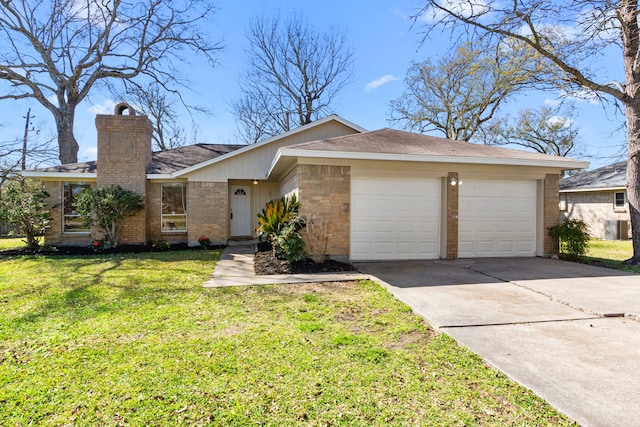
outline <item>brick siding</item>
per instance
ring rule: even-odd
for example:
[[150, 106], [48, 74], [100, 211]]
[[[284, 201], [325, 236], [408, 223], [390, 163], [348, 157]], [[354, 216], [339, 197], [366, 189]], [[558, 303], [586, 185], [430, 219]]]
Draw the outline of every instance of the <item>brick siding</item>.
[[225, 243], [228, 238], [229, 227], [228, 186], [227, 182], [189, 182], [188, 191], [188, 204], [187, 208], [188, 216], [188, 240], [190, 245], [198, 245], [197, 241], [200, 236], [204, 235], [210, 239], [215, 243]]
[[[614, 209], [614, 192], [623, 192], [624, 190], [616, 191], [597, 191], [577, 193], [563, 193], [560, 197], [566, 201], [566, 209], [559, 214], [562, 221], [566, 218], [583, 220], [588, 226], [588, 230], [591, 236], [602, 239], [605, 237], [605, 227], [604, 225], [606, 220], [623, 220], [630, 221], [629, 211], [627, 205], [622, 209]], [[629, 224], [629, 235], [622, 238], [630, 238], [631, 234], [630, 223]]]
[[350, 246], [350, 166], [302, 165], [297, 165], [295, 172], [297, 177], [300, 206], [300, 214], [305, 215], [315, 215], [317, 219], [330, 222], [330, 236], [327, 251], [330, 258], [343, 261], [349, 259]]
[[559, 174], [546, 174], [543, 185], [544, 186], [543, 195], [543, 216], [544, 214], [543, 223], [543, 245], [544, 255], [558, 254], [558, 242], [548, 235], [548, 228], [559, 223], [558, 213], [559, 199]]
[[[97, 115], [96, 124], [98, 135], [97, 187], [116, 185], [144, 196], [147, 191], [146, 169], [151, 160], [151, 139], [153, 128], [150, 120], [145, 116], [117, 115]], [[145, 200], [145, 209], [134, 216], [126, 219], [120, 238], [120, 243], [135, 244], [148, 244], [147, 223], [149, 212], [149, 201]]]
[[445, 257], [448, 259], [454, 260], [458, 258], [458, 243], [459, 209], [459, 185], [449, 185], [452, 179], [458, 180], [458, 172], [449, 172], [447, 176], [446, 186], [446, 252]]

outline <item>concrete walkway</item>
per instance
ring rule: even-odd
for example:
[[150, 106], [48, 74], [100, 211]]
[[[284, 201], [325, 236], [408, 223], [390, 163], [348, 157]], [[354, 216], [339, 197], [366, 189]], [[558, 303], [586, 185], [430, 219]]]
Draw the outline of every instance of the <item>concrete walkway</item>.
[[356, 265], [359, 270], [377, 277], [381, 284], [430, 323], [482, 357], [485, 361], [543, 398], [556, 408], [584, 426], [640, 426], [640, 322], [636, 320], [640, 317], [640, 276], [608, 269], [541, 258], [513, 258], [509, 259], [479, 259], [473, 260], [364, 263]]
[[217, 287], [240, 286], [294, 283], [328, 282], [360, 280], [369, 278], [369, 276], [355, 272], [347, 272], [312, 274], [299, 274], [277, 275], [260, 276], [255, 274], [254, 263], [255, 245], [244, 245], [228, 246], [215, 267], [212, 278], [205, 283], [203, 287]]

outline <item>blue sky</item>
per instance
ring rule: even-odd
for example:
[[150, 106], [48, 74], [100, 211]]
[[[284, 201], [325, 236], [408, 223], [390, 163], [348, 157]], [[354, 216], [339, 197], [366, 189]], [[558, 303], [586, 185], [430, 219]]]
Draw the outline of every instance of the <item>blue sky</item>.
[[[422, 44], [418, 28], [412, 28], [409, 18], [422, 3], [415, 0], [381, 1], [328, 0], [321, 2], [233, 0], [222, 0], [217, 2], [218, 9], [209, 32], [215, 38], [223, 40], [224, 50], [218, 53], [218, 65], [213, 69], [196, 59], [183, 69], [191, 82], [191, 90], [185, 91], [184, 95], [190, 103], [204, 106], [213, 113], [210, 117], [197, 117], [199, 125], [198, 142], [233, 143], [237, 132], [234, 118], [230, 111], [230, 105], [240, 97], [239, 76], [246, 64], [244, 49], [247, 44], [245, 31], [252, 18], [265, 11], [287, 14], [291, 11], [301, 12], [311, 23], [321, 28], [332, 25], [346, 28], [355, 53], [355, 70], [353, 82], [346, 87], [333, 107], [335, 113], [369, 130], [394, 126], [387, 121], [390, 114], [389, 102], [402, 94], [404, 87], [403, 79], [411, 61], [421, 61], [427, 58], [436, 59], [448, 50], [451, 44], [448, 33], [433, 37]], [[617, 130], [624, 119], [611, 108], [607, 110], [594, 103], [580, 100], [577, 104], [578, 114], [576, 122], [586, 153], [591, 155], [592, 168], [616, 161], [624, 154], [625, 140], [624, 130]], [[96, 135], [94, 122], [96, 113], [112, 114], [113, 101], [108, 94], [95, 92], [77, 109], [75, 133], [80, 144], [79, 161], [95, 160]], [[18, 101], [5, 101], [0, 104], [2, 141], [22, 136], [27, 108], [32, 107], [36, 116], [33, 123], [52, 132], [55, 128], [50, 113], [34, 102]], [[529, 107], [536, 108], [556, 98], [556, 94], [531, 92], [511, 102], [504, 110], [515, 114], [518, 110]]]

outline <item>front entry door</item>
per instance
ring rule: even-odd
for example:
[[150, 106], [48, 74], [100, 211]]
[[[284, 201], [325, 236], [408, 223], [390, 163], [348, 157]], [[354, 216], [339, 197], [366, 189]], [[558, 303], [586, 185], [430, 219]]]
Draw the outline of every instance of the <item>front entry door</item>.
[[250, 186], [231, 186], [230, 217], [230, 234], [232, 237], [241, 236], [249, 236], [251, 235], [250, 196]]

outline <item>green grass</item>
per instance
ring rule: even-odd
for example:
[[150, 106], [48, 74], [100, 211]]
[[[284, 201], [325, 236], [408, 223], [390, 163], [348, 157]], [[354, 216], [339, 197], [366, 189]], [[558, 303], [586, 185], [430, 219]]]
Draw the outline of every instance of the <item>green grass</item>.
[[219, 425], [397, 425], [572, 425], [569, 421], [532, 393], [486, 366], [479, 357], [455, 344], [447, 335], [435, 333], [417, 316], [374, 282], [290, 285], [207, 289], [200, 287], [211, 272], [220, 252], [188, 251], [117, 256], [113, 255], [78, 257], [26, 257], [0, 260], [0, 417], [3, 425]]
[[633, 246], [631, 240], [604, 240], [592, 239], [589, 243], [589, 249], [586, 258], [587, 262], [600, 264], [612, 268], [625, 271], [640, 273], [640, 266], [634, 266], [624, 265], [623, 261], [632, 257], [633, 253]]
[[14, 249], [24, 247], [26, 246], [25, 239], [23, 238], [4, 237], [0, 237], [0, 250]]

